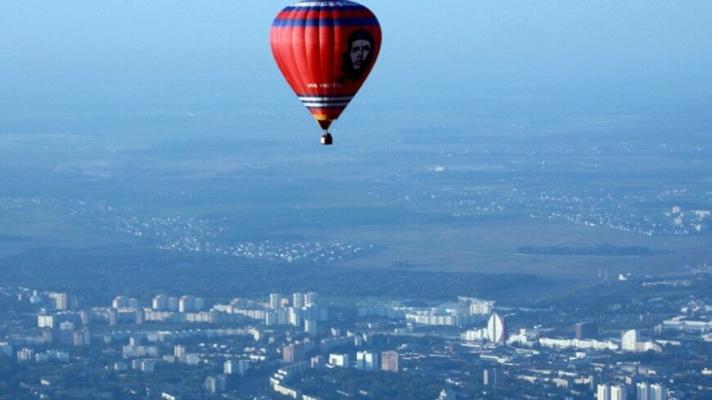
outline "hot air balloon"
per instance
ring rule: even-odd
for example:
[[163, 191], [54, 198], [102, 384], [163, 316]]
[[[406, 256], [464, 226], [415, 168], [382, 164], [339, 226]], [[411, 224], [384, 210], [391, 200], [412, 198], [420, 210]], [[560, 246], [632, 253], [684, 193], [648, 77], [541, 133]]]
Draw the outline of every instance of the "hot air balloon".
[[378, 20], [367, 7], [352, 1], [301, 1], [283, 9], [271, 24], [270, 39], [272, 53], [279, 68], [290, 86], [324, 131], [320, 142], [326, 145], [332, 144], [332, 137], [328, 130], [333, 122], [339, 117], [362, 86], [374, 65], [380, 50], [382, 35]]

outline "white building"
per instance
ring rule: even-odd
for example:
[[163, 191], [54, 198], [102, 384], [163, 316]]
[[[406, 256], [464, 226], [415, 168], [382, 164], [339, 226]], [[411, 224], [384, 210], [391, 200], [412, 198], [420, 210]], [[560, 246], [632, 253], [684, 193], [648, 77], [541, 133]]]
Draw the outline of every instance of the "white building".
[[609, 385], [605, 384], [598, 384], [597, 386], [597, 390], [596, 399], [599, 400], [610, 400], [610, 389]]
[[470, 330], [463, 332], [460, 336], [462, 340], [467, 341], [483, 341], [487, 339], [487, 329], [473, 329], [475, 330]]
[[650, 384], [643, 382], [636, 384], [636, 400], [667, 400], [668, 396], [668, 392], [666, 388], [659, 384]]
[[174, 355], [179, 362], [185, 362], [185, 358], [187, 354], [187, 352], [185, 346], [179, 345], [175, 345], [174, 348]]
[[156, 295], [152, 300], [152, 309], [158, 311], [167, 311], [169, 308], [169, 296], [165, 295]]
[[269, 296], [269, 307], [272, 309], [277, 309], [281, 308], [281, 302], [282, 298], [280, 294], [278, 293], [271, 293]]
[[299, 292], [295, 292], [292, 296], [292, 307], [296, 308], [300, 308], [304, 306], [304, 294]]
[[113, 299], [112, 303], [112, 307], [118, 309], [134, 309], [138, 307], [138, 299], [132, 298], [125, 296], [118, 296]]
[[379, 369], [380, 365], [379, 358], [379, 354], [377, 353], [365, 351], [358, 351], [356, 357], [356, 368], [360, 370], [375, 370]]
[[206, 303], [203, 297], [195, 297], [193, 307], [194, 307], [194, 311], [201, 311], [205, 309], [206, 309]]
[[348, 368], [350, 364], [349, 354], [338, 354], [330, 353], [328, 361], [329, 366], [333, 367]]
[[660, 384], [653, 384], [651, 385], [650, 386], [650, 400], [666, 400], [668, 397], [668, 392], [667, 388], [666, 388]]
[[216, 376], [211, 376], [205, 379], [204, 383], [204, 387], [209, 393], [214, 394], [222, 393], [226, 390], [227, 384], [227, 378], [223, 375]]
[[223, 371], [225, 375], [235, 375], [244, 376], [249, 369], [250, 365], [249, 361], [245, 360], [229, 360], [224, 363]]
[[185, 357], [185, 364], [190, 365], [194, 365], [192, 366], [198, 365], [201, 363], [201, 359], [199, 354], [195, 353], [187, 353]]
[[280, 308], [276, 310], [277, 316], [277, 324], [280, 325], [287, 325], [289, 322], [289, 313], [287, 309], [285, 308]]
[[317, 320], [315, 319], [308, 319], [304, 320], [304, 332], [311, 336], [316, 336], [318, 332], [317, 325]]
[[178, 311], [183, 313], [192, 312], [197, 312], [202, 311], [205, 307], [205, 300], [200, 297], [186, 295], [179, 298], [178, 303]]
[[266, 326], [273, 326], [277, 324], [277, 314], [275, 311], [271, 310], [266, 312], [265, 311], [265, 316], [264, 321]]
[[146, 373], [153, 373], [155, 369], [155, 360], [146, 359], [140, 360], [142, 359], [136, 359], [131, 362], [132, 369]]
[[506, 326], [504, 321], [497, 313], [493, 313], [489, 319], [487, 325], [487, 336], [488, 340], [492, 342], [497, 344], [502, 343], [506, 340]]
[[461, 323], [461, 319], [459, 315], [455, 314], [450, 314], [437, 311], [415, 311], [406, 313], [406, 321], [422, 325], [443, 326], [456, 326]]
[[636, 384], [636, 400], [650, 400], [649, 395], [649, 384], [644, 382], [641, 382]]
[[314, 292], [309, 292], [304, 295], [304, 305], [305, 307], [316, 306], [318, 302], [318, 294]]
[[627, 400], [627, 392], [625, 386], [621, 385], [614, 385], [610, 387], [610, 400]]
[[126, 345], [122, 347], [122, 356], [125, 358], [139, 358], [148, 356], [149, 357], [158, 357], [159, 353], [159, 350], [157, 346]]
[[623, 331], [621, 338], [621, 350], [631, 352], [645, 352], [649, 351], [660, 352], [662, 351], [662, 347], [658, 344], [652, 341], [639, 341], [638, 331], [634, 329]]
[[68, 308], [68, 297], [67, 293], [58, 293], [54, 292], [47, 294], [49, 298], [53, 299], [54, 303], [55, 309], [60, 310], [67, 310]]
[[630, 351], [634, 352], [637, 351], [638, 337], [638, 331], [634, 329], [623, 331], [621, 338], [621, 349], [624, 351]]
[[169, 297], [168, 300], [168, 310], [171, 311], [178, 311], [179, 307], [179, 302], [178, 298], [174, 297]]
[[469, 306], [469, 311], [471, 315], [487, 315], [491, 314], [494, 310], [494, 306], [495, 302], [491, 301], [476, 299], [472, 299], [472, 300]]
[[126, 363], [122, 362], [115, 362], [113, 365], [113, 370], [121, 372], [126, 371], [128, 370], [128, 366]]
[[66, 351], [52, 350], [48, 350], [47, 353], [50, 358], [56, 360], [60, 362], [69, 362], [69, 353], [65, 352]]
[[18, 351], [17, 352], [17, 360], [19, 363], [32, 361], [33, 359], [34, 354], [33, 350], [26, 348], [24, 348]]
[[74, 332], [73, 331], [73, 335], [72, 342], [74, 346], [89, 346], [91, 343], [91, 336], [89, 330], [85, 329], [81, 329]]
[[618, 344], [611, 341], [600, 341], [592, 339], [567, 339], [545, 338], [540, 338], [539, 343], [542, 347], [557, 348], [565, 349], [572, 348], [587, 350], [607, 351], [617, 351], [619, 348]]
[[288, 314], [289, 324], [293, 326], [300, 327], [302, 326], [302, 312], [301, 308], [290, 307], [288, 310]]
[[540, 336], [540, 332], [538, 330], [532, 329], [521, 328], [518, 333], [509, 336], [507, 340], [507, 344], [518, 344], [527, 346], [531, 346], [535, 344]]
[[54, 317], [51, 315], [38, 315], [37, 322], [38, 327], [41, 328], [46, 328], [50, 329], [54, 328]]
[[183, 313], [190, 312], [195, 310], [195, 297], [193, 296], [189, 296], [185, 295], [187, 296], [181, 296], [179, 300], [178, 301], [178, 311]]

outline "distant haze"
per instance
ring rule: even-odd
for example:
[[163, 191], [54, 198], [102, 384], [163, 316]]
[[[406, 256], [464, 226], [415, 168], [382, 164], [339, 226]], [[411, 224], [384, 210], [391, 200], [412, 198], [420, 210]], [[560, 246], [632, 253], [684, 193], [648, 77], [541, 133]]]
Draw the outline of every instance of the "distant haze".
[[[547, 100], [555, 103], [619, 109], [709, 104], [712, 93], [712, 58], [709, 41], [712, 36], [712, 2], [706, 1], [426, 1], [389, 0], [365, 2], [380, 18], [384, 33], [382, 57], [363, 93], [381, 106], [395, 107], [403, 104], [426, 108], [433, 104], [446, 108], [465, 109], [491, 106], [493, 99]], [[288, 89], [274, 66], [268, 46], [268, 31], [272, 18], [287, 1], [212, 1], [208, 2], [142, 1], [25, 1], [7, 0], [0, 2], [0, 115], [4, 120], [17, 111], [58, 110], [102, 110], [160, 108], [231, 108], [254, 103], [269, 108], [296, 107]]]

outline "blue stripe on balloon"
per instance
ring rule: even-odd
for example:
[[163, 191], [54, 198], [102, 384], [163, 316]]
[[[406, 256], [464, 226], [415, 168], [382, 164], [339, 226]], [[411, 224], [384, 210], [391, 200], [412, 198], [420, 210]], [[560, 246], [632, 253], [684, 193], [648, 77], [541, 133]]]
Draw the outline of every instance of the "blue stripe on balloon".
[[334, 19], [275, 19], [272, 25], [274, 27], [322, 27], [345, 26], [372, 26], [379, 25], [378, 20], [374, 18], [338, 18]]
[[289, 6], [283, 9], [282, 12], [295, 11], [356, 11], [354, 10], [363, 11], [367, 11], [368, 9], [361, 5], [346, 5], [342, 6], [319, 6], [303, 7], [299, 7]]

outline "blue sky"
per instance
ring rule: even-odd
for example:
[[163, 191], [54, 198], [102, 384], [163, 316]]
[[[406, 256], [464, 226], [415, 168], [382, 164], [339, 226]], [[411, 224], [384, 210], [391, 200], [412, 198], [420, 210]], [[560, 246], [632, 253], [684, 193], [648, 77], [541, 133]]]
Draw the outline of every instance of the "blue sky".
[[[379, 63], [363, 92], [380, 104], [387, 102], [427, 107], [428, 102], [455, 107], [468, 106], [494, 98], [553, 99], [564, 102], [572, 99], [609, 100], [627, 104], [655, 101], [668, 103], [712, 97], [712, 53], [709, 42], [712, 35], [712, 1], [595, 1], [591, 0], [533, 1], [422, 1], [392, 0], [365, 2], [379, 16], [384, 32], [384, 45]], [[106, 0], [98, 1], [33, 1], [5, 0], [0, 3], [0, 103], [7, 109], [74, 108], [150, 107], [229, 108], [245, 104], [263, 104], [267, 107], [294, 106], [289, 92], [273, 63], [267, 42], [271, 19], [286, 2], [270, 1], [219, 0], [198, 2]]]

